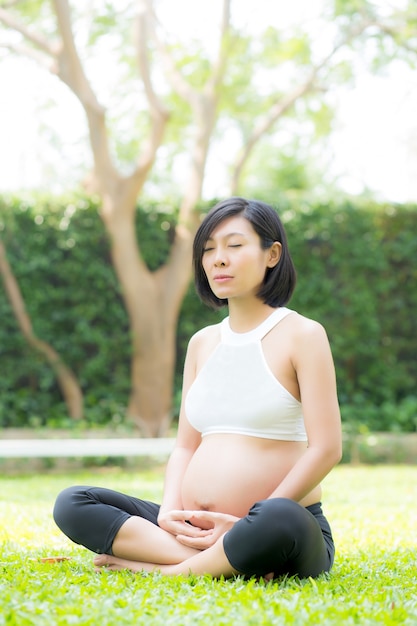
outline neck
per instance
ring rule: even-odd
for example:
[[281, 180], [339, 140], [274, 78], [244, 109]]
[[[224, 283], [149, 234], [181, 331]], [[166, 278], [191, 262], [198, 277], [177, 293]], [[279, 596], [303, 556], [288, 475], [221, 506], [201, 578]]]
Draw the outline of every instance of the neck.
[[256, 301], [243, 303], [235, 301], [229, 301], [229, 312], [230, 326], [234, 332], [247, 332], [255, 328], [267, 318], [275, 309], [257, 299]]

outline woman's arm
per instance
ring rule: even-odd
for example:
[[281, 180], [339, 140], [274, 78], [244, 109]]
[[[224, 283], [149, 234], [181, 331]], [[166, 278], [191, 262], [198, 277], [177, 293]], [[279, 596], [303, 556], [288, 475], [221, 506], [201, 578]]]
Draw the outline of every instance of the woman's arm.
[[270, 497], [284, 497], [299, 501], [314, 489], [340, 460], [342, 453], [342, 438], [340, 412], [337, 395], [335, 370], [328, 340], [324, 328], [318, 323], [298, 315], [298, 319], [294, 327], [292, 360], [299, 386], [305, 424], [308, 440], [308, 447], [305, 453], [294, 466]]
[[161, 527], [177, 535], [178, 528], [166, 517], [171, 511], [183, 509], [181, 494], [182, 481], [187, 467], [201, 440], [201, 435], [191, 426], [186, 417], [184, 407], [185, 398], [191, 385], [195, 378], [196, 372], [196, 357], [198, 349], [198, 336], [194, 335], [191, 339], [188, 346], [184, 367], [182, 398], [177, 436], [175, 446], [167, 464], [164, 483], [164, 493], [158, 521]]

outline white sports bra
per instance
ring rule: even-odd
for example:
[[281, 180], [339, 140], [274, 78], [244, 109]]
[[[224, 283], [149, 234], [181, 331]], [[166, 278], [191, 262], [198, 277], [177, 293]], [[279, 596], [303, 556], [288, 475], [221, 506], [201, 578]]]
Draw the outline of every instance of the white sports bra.
[[221, 340], [200, 371], [189, 390], [185, 402], [185, 409], [187, 417], [192, 426], [204, 435], [208, 434], [231, 433], [283, 441], [307, 441], [301, 403], [288, 392], [275, 377], [269, 368], [265, 359], [261, 342], [262, 338], [284, 318], [293, 311], [284, 307], [276, 310], [256, 328], [246, 333], [237, 333], [231, 330], [228, 317], [221, 322]]

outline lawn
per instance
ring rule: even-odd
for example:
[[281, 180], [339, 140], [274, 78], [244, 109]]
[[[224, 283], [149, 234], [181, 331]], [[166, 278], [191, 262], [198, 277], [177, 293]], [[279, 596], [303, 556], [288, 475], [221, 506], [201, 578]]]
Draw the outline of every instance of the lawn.
[[[213, 580], [209, 577], [165, 578], [157, 574], [134, 575], [129, 572], [93, 572], [90, 552], [72, 544], [59, 532], [51, 518], [52, 505], [59, 490], [71, 483], [96, 483], [158, 500], [161, 494], [162, 470], [128, 472], [115, 469], [98, 469], [65, 475], [50, 474], [0, 478], [0, 529], [2, 545], [0, 591], [0, 625], [68, 625], [73, 624], [98, 625], [196, 626], [289, 624], [294, 625], [417, 625], [417, 466], [383, 466], [361, 467], [339, 466], [325, 481], [324, 508], [333, 528], [337, 549], [336, 562], [331, 574], [315, 580], [286, 579], [266, 583], [253, 580]], [[40, 557], [63, 554], [71, 556], [71, 560], [58, 563], [42, 563]]]

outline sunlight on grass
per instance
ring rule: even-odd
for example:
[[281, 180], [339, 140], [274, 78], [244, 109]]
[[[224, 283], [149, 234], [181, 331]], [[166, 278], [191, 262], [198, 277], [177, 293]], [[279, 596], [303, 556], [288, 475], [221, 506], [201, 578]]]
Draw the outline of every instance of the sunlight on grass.
[[[86, 550], [69, 542], [55, 526], [51, 514], [55, 496], [62, 488], [75, 483], [103, 485], [159, 501], [162, 489], [162, 470], [134, 473], [108, 469], [68, 475], [40, 475], [0, 478], [0, 537], [2, 545], [0, 591], [1, 596], [0, 625], [136, 624], [169, 625], [295, 624], [354, 625], [387, 624], [417, 625], [416, 579], [417, 575], [416, 504], [417, 498], [417, 467], [357, 467], [339, 466], [326, 480], [324, 486], [325, 511], [332, 525], [337, 546], [336, 563], [331, 575], [312, 580], [283, 579], [266, 584], [252, 580], [213, 580], [209, 577], [168, 578], [158, 575], [134, 575], [129, 572], [105, 572], [96, 575], [91, 565], [92, 555]], [[70, 561], [59, 563], [40, 563], [38, 557], [62, 554], [72, 556]]]
[[[60, 490], [71, 484], [97, 484], [124, 491], [133, 494], [137, 494], [146, 499], [160, 499], [162, 491], [162, 472], [144, 473], [137, 475], [124, 473], [117, 470], [92, 470], [92, 473], [73, 473], [68, 476], [40, 475], [21, 477], [4, 478], [0, 479], [1, 490], [0, 499], [0, 539], [3, 543], [15, 545], [31, 550], [44, 549], [49, 552], [59, 550], [67, 550], [72, 546], [56, 526], [52, 518], [52, 510], [55, 499]], [[5, 522], [12, 519], [12, 524]]]

